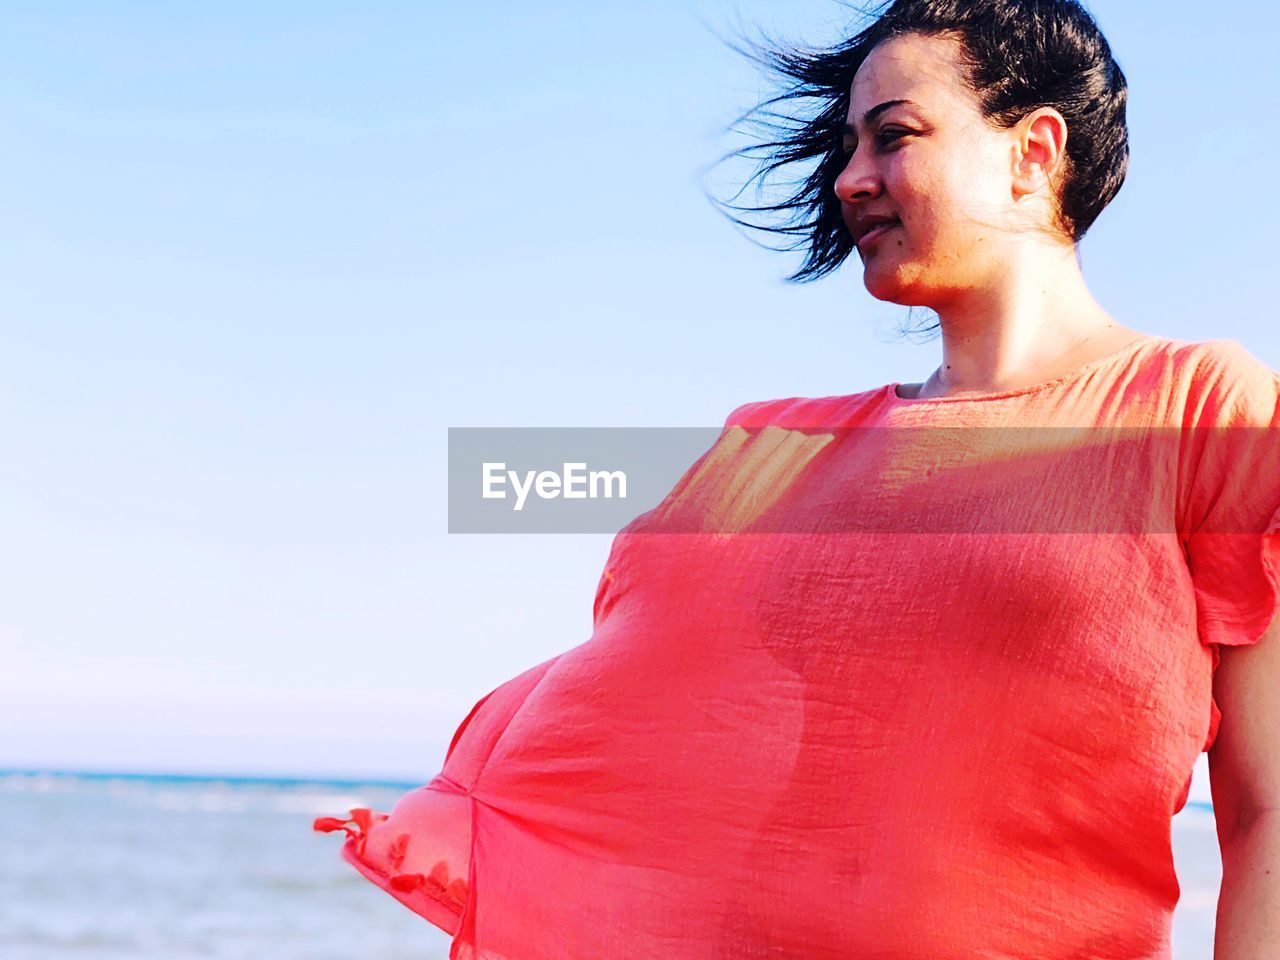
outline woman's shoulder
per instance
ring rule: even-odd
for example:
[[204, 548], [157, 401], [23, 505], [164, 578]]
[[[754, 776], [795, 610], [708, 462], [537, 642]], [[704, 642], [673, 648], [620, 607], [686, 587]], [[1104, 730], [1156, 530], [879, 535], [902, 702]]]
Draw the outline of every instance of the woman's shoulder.
[[1194, 341], [1166, 338], [1174, 356], [1186, 363], [1192, 364], [1198, 373], [1230, 376], [1267, 374], [1272, 376], [1277, 375], [1276, 371], [1260, 359], [1239, 341], [1232, 338], [1218, 338], [1199, 341]]
[[808, 428], [850, 426], [875, 407], [887, 389], [887, 385], [849, 394], [812, 397], [796, 396], [746, 402], [734, 408], [725, 419], [724, 427], [738, 426], [747, 429], [774, 426], [782, 428]]
[[1198, 419], [1262, 410], [1274, 411], [1280, 400], [1280, 372], [1259, 358], [1239, 341], [1231, 338], [1217, 338], [1203, 341], [1171, 341], [1170, 355], [1176, 362], [1175, 369], [1176, 379], [1185, 389], [1187, 396], [1187, 411]]

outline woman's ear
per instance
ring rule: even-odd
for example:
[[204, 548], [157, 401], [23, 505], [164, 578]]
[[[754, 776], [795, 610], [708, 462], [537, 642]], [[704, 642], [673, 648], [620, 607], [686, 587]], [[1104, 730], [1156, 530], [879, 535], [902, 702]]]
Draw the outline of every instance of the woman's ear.
[[1066, 120], [1055, 108], [1043, 107], [1030, 113], [1013, 129], [1014, 139], [1013, 151], [1014, 157], [1012, 187], [1015, 199], [1045, 190], [1050, 190], [1066, 161], [1065, 147], [1067, 142], [1068, 130]]

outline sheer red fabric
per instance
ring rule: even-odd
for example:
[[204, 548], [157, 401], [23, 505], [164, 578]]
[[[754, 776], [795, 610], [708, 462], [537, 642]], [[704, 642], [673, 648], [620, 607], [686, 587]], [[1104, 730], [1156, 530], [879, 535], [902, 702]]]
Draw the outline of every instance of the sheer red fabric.
[[[1185, 805], [1195, 757], [1213, 743], [1219, 717], [1211, 686], [1219, 645], [1257, 643], [1275, 616], [1280, 588], [1280, 376], [1230, 340], [1195, 343], [1148, 336], [1067, 376], [1029, 388], [970, 397], [905, 399], [890, 385], [847, 396], [769, 400], [736, 408], [717, 441], [661, 503], [617, 534], [596, 592], [591, 639], [515, 676], [480, 699], [456, 731], [439, 775], [383, 813], [366, 809], [316, 821], [316, 830], [347, 832], [343, 855], [370, 880], [452, 936], [452, 960], [770, 960], [1170, 958], [1171, 915], [1180, 893], [1171, 855], [1170, 818]], [[1177, 437], [1147, 457], [1105, 432], [1114, 427]], [[1223, 427], [1248, 428], [1224, 442]]]

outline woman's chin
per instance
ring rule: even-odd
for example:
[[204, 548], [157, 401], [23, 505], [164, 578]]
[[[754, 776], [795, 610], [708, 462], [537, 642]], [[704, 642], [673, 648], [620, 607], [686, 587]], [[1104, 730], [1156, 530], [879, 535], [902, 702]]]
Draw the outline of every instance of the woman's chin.
[[904, 283], [900, 270], [891, 265], [879, 264], [873, 258], [864, 265], [864, 284], [868, 292], [878, 300], [901, 303], [910, 296], [909, 285]]

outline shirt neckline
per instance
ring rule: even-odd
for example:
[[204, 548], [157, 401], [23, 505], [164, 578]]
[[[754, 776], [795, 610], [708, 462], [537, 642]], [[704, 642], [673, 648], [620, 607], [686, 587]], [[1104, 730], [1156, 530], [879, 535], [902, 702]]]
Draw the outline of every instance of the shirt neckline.
[[917, 398], [899, 396], [897, 392], [900, 382], [890, 382], [884, 389], [885, 398], [892, 404], [904, 406], [909, 405], [938, 404], [991, 401], [1034, 393], [1077, 380], [1096, 369], [1128, 356], [1146, 345], [1156, 342], [1162, 342], [1163, 338], [1150, 334], [1143, 334], [1117, 350], [1088, 362], [1061, 376], [1025, 387], [1001, 391], [953, 396]]

